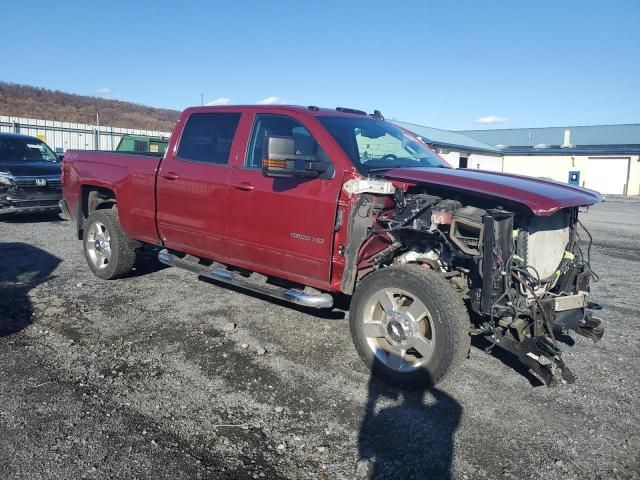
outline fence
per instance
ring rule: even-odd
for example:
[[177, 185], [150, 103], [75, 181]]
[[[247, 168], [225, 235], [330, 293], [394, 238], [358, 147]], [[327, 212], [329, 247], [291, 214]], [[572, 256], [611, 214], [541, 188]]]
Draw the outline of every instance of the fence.
[[170, 133], [166, 132], [95, 125], [78, 123], [5, 116], [0, 115], [0, 132], [14, 132], [38, 137], [45, 142], [58, 153], [62, 153], [68, 149], [93, 150], [115, 150], [122, 136], [127, 134], [164, 137], [169, 137]]

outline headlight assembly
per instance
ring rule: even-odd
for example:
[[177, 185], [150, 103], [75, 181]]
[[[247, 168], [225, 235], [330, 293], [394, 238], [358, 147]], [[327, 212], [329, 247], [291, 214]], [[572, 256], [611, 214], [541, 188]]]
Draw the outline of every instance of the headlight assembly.
[[10, 187], [15, 185], [14, 178], [9, 172], [0, 172], [0, 187]]

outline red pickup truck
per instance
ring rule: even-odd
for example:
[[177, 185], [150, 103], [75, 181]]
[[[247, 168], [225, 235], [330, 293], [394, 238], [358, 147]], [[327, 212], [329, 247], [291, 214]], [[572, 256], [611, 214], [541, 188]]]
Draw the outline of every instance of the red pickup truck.
[[147, 244], [158, 246], [160, 261], [226, 283], [311, 307], [331, 309], [336, 296], [350, 296], [349, 322], [355, 347], [365, 363], [381, 378], [403, 385], [437, 382], [469, 353], [470, 335], [482, 335], [492, 344], [512, 352], [548, 384], [575, 380], [564, 362], [554, 333], [568, 328], [598, 341], [603, 334], [602, 322], [592, 314], [593, 304], [588, 302], [590, 237], [578, 219], [578, 208], [603, 201], [599, 193], [563, 184], [501, 173], [453, 169], [412, 134], [387, 121], [377, 111], [370, 115], [354, 109], [283, 106], [227, 106], [190, 108], [182, 113], [163, 157], [115, 152], [67, 151], [63, 167], [63, 209], [75, 219], [89, 267], [102, 280], [126, 276], [136, 261], [136, 252]]

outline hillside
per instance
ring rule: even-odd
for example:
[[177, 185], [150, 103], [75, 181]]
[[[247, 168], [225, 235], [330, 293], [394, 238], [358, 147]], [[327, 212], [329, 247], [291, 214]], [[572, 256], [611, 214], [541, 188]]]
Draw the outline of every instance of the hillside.
[[13, 83], [0, 82], [0, 114], [4, 115], [92, 124], [96, 124], [96, 112], [99, 112], [100, 124], [109, 126], [166, 131], [171, 131], [179, 115], [178, 111], [167, 109], [155, 108], [123, 101], [88, 96], [84, 96]]

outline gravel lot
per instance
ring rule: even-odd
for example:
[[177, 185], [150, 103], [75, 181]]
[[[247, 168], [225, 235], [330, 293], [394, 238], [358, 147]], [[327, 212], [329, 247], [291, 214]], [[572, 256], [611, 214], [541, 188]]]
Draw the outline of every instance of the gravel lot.
[[594, 235], [593, 266], [602, 279], [593, 286], [594, 300], [604, 305], [605, 337], [597, 346], [582, 336], [566, 352], [566, 362], [579, 377], [575, 385], [547, 389], [505, 355], [489, 355], [476, 346], [456, 377], [432, 391], [407, 394], [371, 381], [352, 348], [344, 312], [323, 315], [197, 280], [191, 273], [155, 265], [140, 268], [131, 278], [111, 282], [95, 279], [85, 264], [80, 242], [74, 239], [74, 225], [53, 215], [0, 220], [0, 478], [233, 478], [350, 479], [367, 471], [377, 478], [458, 478], [579, 479], [640, 478], [640, 312], [640, 200], [612, 199], [581, 217]]

